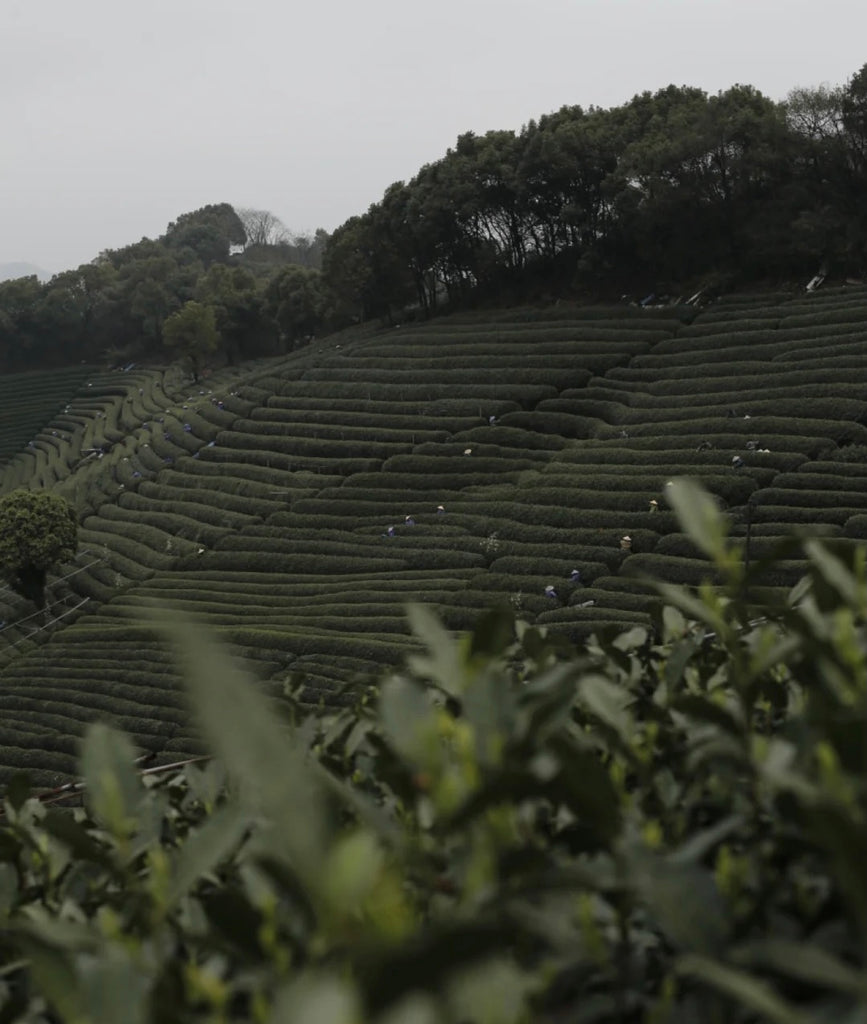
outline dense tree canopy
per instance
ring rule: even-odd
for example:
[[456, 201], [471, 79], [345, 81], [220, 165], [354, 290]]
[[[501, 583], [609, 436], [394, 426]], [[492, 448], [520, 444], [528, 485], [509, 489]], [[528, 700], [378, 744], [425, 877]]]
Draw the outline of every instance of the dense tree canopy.
[[319, 271], [295, 265], [288, 265], [280, 270], [270, 281], [265, 292], [266, 307], [272, 320], [276, 323], [281, 333], [281, 339], [291, 348], [296, 346], [301, 340], [314, 334], [322, 318], [324, 300], [321, 288]]
[[337, 311], [363, 319], [414, 303], [426, 315], [442, 303], [586, 292], [618, 295], [625, 291], [670, 292], [701, 285], [710, 279], [746, 282], [813, 274], [819, 266], [849, 274], [867, 271], [864, 197], [867, 185], [867, 65], [842, 89], [795, 90], [786, 104], [775, 103], [751, 87], [739, 84], [714, 96], [694, 88], [670, 86], [610, 109], [566, 107], [514, 131], [463, 134], [441, 160], [422, 168], [412, 180], [391, 185], [381, 200], [334, 231], [322, 262], [325, 282], [335, 296]]
[[242, 266], [228, 266], [224, 264], [213, 264], [197, 282], [194, 296], [196, 301], [210, 307], [214, 313], [216, 325], [226, 354], [231, 362], [247, 353], [275, 351], [276, 334], [274, 322], [266, 315], [263, 287], [249, 271]]
[[248, 238], [244, 222], [231, 205], [224, 203], [206, 206], [198, 210], [183, 215], [169, 225], [164, 238], [167, 245], [178, 250], [189, 248], [205, 266], [217, 261], [226, 259], [232, 245], [243, 246]]
[[[162, 350], [162, 324], [191, 299], [212, 306], [230, 359], [273, 353], [285, 342], [355, 321], [411, 315], [429, 316], [447, 306], [565, 296], [676, 295], [703, 288], [810, 277], [818, 270], [844, 275], [867, 274], [867, 64], [844, 85], [794, 88], [785, 102], [777, 104], [746, 84], [710, 96], [700, 89], [673, 85], [608, 109], [565, 106], [513, 131], [465, 132], [442, 158], [422, 167], [410, 181], [390, 184], [381, 200], [328, 233], [293, 234], [269, 211], [213, 204], [177, 217], [162, 236], [104, 252], [94, 261], [42, 284], [34, 277], [0, 283], [0, 368], [19, 369], [88, 359], [156, 357]], [[322, 276], [298, 274], [299, 267]]]
[[163, 340], [166, 347], [175, 350], [188, 361], [195, 381], [197, 381], [206, 359], [218, 350], [220, 342], [220, 335], [217, 329], [214, 309], [195, 301], [189, 301], [180, 309], [167, 318], [162, 326]]
[[60, 562], [73, 558], [77, 545], [77, 520], [73, 509], [64, 499], [49, 492], [18, 489], [0, 499], [0, 574], [16, 592], [43, 608], [45, 604], [45, 585], [48, 572]]
[[123, 248], [104, 251], [92, 262], [59, 274], [43, 285], [36, 277], [0, 282], [0, 369], [13, 370], [107, 359], [120, 362], [144, 358], [160, 358], [163, 350], [163, 323], [192, 299], [213, 307], [227, 357], [235, 359], [279, 352], [282, 328], [266, 312], [264, 294], [270, 280], [286, 266], [318, 267], [328, 235], [319, 229], [313, 236], [287, 234], [278, 241], [250, 246], [241, 217], [226, 203], [216, 204], [177, 217], [158, 240], [145, 238]]

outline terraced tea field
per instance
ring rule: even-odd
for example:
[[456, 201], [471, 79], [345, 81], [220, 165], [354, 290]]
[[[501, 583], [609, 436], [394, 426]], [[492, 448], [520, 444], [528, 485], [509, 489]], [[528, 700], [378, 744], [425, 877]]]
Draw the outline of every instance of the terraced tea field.
[[[736, 537], [750, 535], [750, 558], [758, 559], [795, 528], [808, 525], [824, 537], [859, 544], [867, 533], [867, 288], [850, 287], [811, 294], [783, 293], [729, 297], [699, 311], [690, 324], [668, 310], [550, 308], [457, 316], [414, 327], [332, 336], [299, 353], [216, 375], [193, 389], [155, 370], [45, 377], [8, 441], [0, 489], [52, 486], [81, 510], [81, 553], [50, 586], [52, 605], [43, 616], [5, 590], [0, 602], [0, 775], [23, 766], [46, 785], [73, 770], [77, 738], [85, 722], [102, 715], [126, 728], [142, 748], [165, 760], [195, 751], [172, 658], [141, 614], [155, 604], [203, 619], [277, 692], [292, 673], [304, 674], [309, 702], [340, 700], [340, 687], [397, 661], [412, 647], [404, 610], [407, 601], [426, 602], [456, 631], [496, 601], [506, 601], [526, 618], [577, 639], [606, 626], [646, 623], [658, 600], [641, 575], [697, 584], [708, 570], [663, 503], [664, 483], [675, 474], [698, 477], [728, 511]], [[761, 582], [768, 587], [789, 587], [803, 568], [791, 561]]]

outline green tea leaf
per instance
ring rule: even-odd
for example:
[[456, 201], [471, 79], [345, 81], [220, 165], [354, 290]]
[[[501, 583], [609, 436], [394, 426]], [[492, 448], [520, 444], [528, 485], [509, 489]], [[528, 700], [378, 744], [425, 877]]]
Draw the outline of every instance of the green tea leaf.
[[326, 840], [325, 801], [313, 773], [309, 771], [291, 733], [274, 713], [274, 708], [223, 647], [193, 622], [173, 622], [165, 627], [174, 640], [184, 668], [189, 693], [202, 730], [231, 777], [239, 783], [242, 809], [263, 814], [269, 823], [256, 837], [276, 856], [288, 858], [309, 884], [319, 877]]
[[852, 813], [832, 800], [819, 797], [813, 805], [805, 807], [805, 821], [808, 833], [817, 847], [826, 849], [833, 862], [833, 873], [836, 883], [847, 902], [849, 912], [857, 917], [863, 935], [867, 935], [867, 855], [867, 833], [862, 820], [858, 820]]
[[406, 608], [411, 630], [427, 649], [426, 655], [411, 655], [408, 659], [409, 667], [422, 678], [428, 678], [446, 693], [457, 698], [463, 692], [465, 671], [463, 661], [460, 655], [458, 643], [442, 625], [433, 611], [422, 604], [412, 603]]
[[663, 637], [667, 641], [676, 640], [684, 636], [687, 629], [687, 621], [679, 610], [670, 605], [665, 605], [662, 610]]
[[332, 906], [350, 914], [359, 912], [383, 868], [385, 860], [383, 852], [371, 832], [357, 830], [341, 838], [330, 850], [326, 879], [327, 893]]
[[46, 831], [66, 846], [78, 858], [94, 862], [106, 868], [111, 868], [112, 861], [105, 847], [101, 845], [78, 823], [66, 812], [50, 809], [43, 820], [42, 824]]
[[204, 893], [199, 897], [209, 923], [222, 940], [243, 956], [254, 962], [260, 960], [262, 955], [260, 939], [263, 920], [262, 913], [253, 904], [246, 894], [234, 885], [230, 887], [225, 886]]
[[843, 562], [833, 554], [821, 543], [815, 540], [805, 540], [804, 549], [812, 564], [825, 580], [837, 593], [845, 604], [852, 608], [857, 608], [859, 604], [859, 588], [856, 579]]
[[812, 984], [847, 993], [867, 1000], [867, 977], [863, 972], [854, 969], [818, 946], [778, 939], [769, 939], [741, 947], [733, 952], [732, 957], [741, 965], [770, 969], [785, 976]]
[[81, 958], [79, 969], [82, 996], [88, 1011], [87, 1024], [117, 1024], [120, 1020], [126, 1024], [144, 1024], [149, 1018], [148, 995], [151, 983], [149, 978], [136, 967], [120, 946], [115, 945], [107, 948], [99, 957]]
[[466, 692], [462, 708], [463, 716], [471, 725], [475, 739], [475, 754], [478, 764], [485, 766], [496, 766], [500, 763], [506, 743], [514, 732], [516, 713], [514, 692], [506, 685], [500, 673], [480, 672]]
[[531, 992], [541, 986], [541, 982], [503, 955], [479, 964], [473, 969], [457, 972], [448, 985], [448, 1001], [456, 1020], [496, 1022], [500, 1024], [520, 1024], [527, 1020], [527, 1001]]
[[670, 940], [680, 949], [714, 955], [722, 949], [731, 927], [724, 903], [710, 874], [694, 863], [674, 862], [660, 857], [643, 847], [635, 847], [627, 852], [629, 879]]
[[714, 725], [733, 736], [742, 740], [746, 732], [745, 725], [728, 709], [704, 697], [697, 695], [683, 695], [672, 702], [673, 709], [697, 721], [704, 722]]
[[749, 667], [750, 675], [754, 678], [758, 678], [778, 665], [782, 664], [801, 647], [802, 641], [798, 636], [787, 635], [780, 638], [775, 638], [770, 642], [760, 647], [754, 651]]
[[514, 615], [509, 607], [500, 606], [491, 609], [481, 615], [475, 625], [472, 634], [470, 651], [471, 655], [502, 655], [515, 638], [515, 630]]
[[682, 975], [692, 977], [714, 989], [750, 1010], [777, 1024], [810, 1024], [810, 1019], [798, 1012], [794, 1006], [780, 997], [764, 982], [747, 973], [728, 966], [717, 960], [696, 954], [687, 954], [679, 959], [676, 965], [677, 972]]
[[622, 686], [616, 685], [600, 674], [587, 674], [578, 681], [578, 694], [584, 704], [599, 720], [613, 729], [628, 749], [632, 740], [634, 728], [633, 718], [627, 709], [632, 702], [632, 695]]
[[202, 826], [187, 838], [174, 862], [168, 899], [170, 906], [186, 895], [198, 879], [212, 870], [237, 846], [250, 820], [235, 803], [229, 803], [217, 810]]
[[126, 734], [102, 723], [94, 723], [88, 727], [84, 738], [81, 759], [81, 766], [87, 800], [98, 820], [116, 839], [126, 841], [136, 828], [139, 807], [145, 791], [135, 767], [135, 748]]
[[335, 777], [319, 765], [314, 764], [310, 766], [324, 791], [332, 793], [338, 801], [384, 841], [393, 848], [401, 846], [405, 843], [405, 834], [377, 803], [366, 794]]
[[593, 752], [581, 750], [562, 737], [552, 737], [549, 744], [559, 763], [559, 770], [552, 782], [552, 789], [577, 817], [592, 827], [603, 841], [612, 841], [620, 830], [621, 824], [620, 798], [608, 772]]
[[401, 945], [382, 951], [372, 948], [362, 950], [357, 975], [366, 1002], [372, 1011], [381, 1011], [413, 991], [438, 992], [454, 972], [471, 968], [474, 964], [490, 958], [503, 948], [503, 926], [501, 922], [455, 919], [449, 922], [433, 923]]
[[656, 581], [653, 586], [664, 599], [676, 607], [691, 619], [703, 623], [709, 627], [712, 632], [723, 635], [727, 629], [727, 623], [715, 608], [709, 607], [706, 603], [683, 588], [675, 585]]
[[18, 873], [13, 865], [0, 862], [0, 922], [9, 913], [18, 895], [19, 890], [18, 881]]
[[163, 793], [147, 790], [145, 795], [139, 806], [137, 833], [130, 844], [129, 853], [131, 860], [160, 843], [164, 824], [164, 818], [168, 803], [168, 797]]
[[744, 815], [734, 814], [726, 817], [710, 827], [694, 833], [679, 847], [667, 857], [669, 863], [674, 865], [683, 864], [695, 864], [704, 859], [708, 853], [725, 840], [734, 832], [743, 827], [745, 823]]
[[31, 794], [31, 784], [29, 775], [25, 772], [16, 772], [10, 779], [5, 790], [4, 796], [9, 802], [13, 809], [19, 810]]
[[681, 527], [697, 547], [719, 564], [725, 559], [726, 550], [727, 522], [721, 514], [713, 497], [700, 485], [693, 480], [680, 477], [669, 482], [664, 491], [666, 500], [676, 514]]
[[89, 1009], [86, 996], [83, 991], [75, 969], [74, 954], [39, 934], [38, 929], [29, 928], [15, 931], [15, 944], [28, 959], [35, 989], [46, 998], [50, 1005], [55, 1009], [66, 1024], [90, 1024]]
[[695, 653], [701, 649], [702, 643], [701, 637], [695, 636], [676, 643], [665, 662], [663, 673], [663, 678], [668, 687], [676, 693], [679, 688], [685, 668]]
[[226, 783], [226, 775], [224, 766], [216, 760], [211, 760], [203, 765], [188, 764], [184, 766], [183, 775], [189, 787], [190, 794], [202, 804], [206, 811], [210, 813], [213, 809], [220, 794], [224, 790]]
[[359, 1024], [362, 1016], [358, 994], [347, 978], [342, 978], [336, 974], [306, 974], [282, 988], [277, 994], [267, 1024]]
[[400, 677], [393, 677], [384, 683], [380, 691], [379, 712], [383, 729], [391, 744], [406, 758], [416, 765], [423, 764], [427, 756], [425, 726], [431, 720], [433, 711], [430, 699], [419, 683]]

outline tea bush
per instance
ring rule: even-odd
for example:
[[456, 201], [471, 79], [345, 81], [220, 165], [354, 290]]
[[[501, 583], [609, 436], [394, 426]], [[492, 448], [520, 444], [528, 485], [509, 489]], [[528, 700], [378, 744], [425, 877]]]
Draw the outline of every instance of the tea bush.
[[555, 387], [530, 381], [515, 371], [513, 383], [458, 383], [442, 384], [434, 377], [427, 383], [387, 384], [342, 378], [331, 380], [312, 381], [302, 380], [286, 385], [281, 393], [304, 402], [314, 399], [328, 403], [344, 401], [363, 408], [365, 402], [401, 405], [427, 403], [432, 411], [455, 409], [459, 415], [461, 410], [485, 408], [491, 403], [512, 403], [518, 406], [531, 406], [546, 398], [556, 397], [557, 391]]
[[[863, 546], [835, 552], [806, 540], [807, 577], [789, 595], [762, 609], [746, 602], [743, 561], [710, 497], [679, 480], [667, 493], [694, 545], [711, 559], [721, 589], [656, 586], [666, 606], [650, 629], [623, 609], [586, 637], [582, 608], [549, 609], [550, 626], [529, 627], [505, 611], [489, 612], [469, 635], [454, 639], [422, 605], [411, 608], [405, 662], [343, 707], [310, 714], [316, 688], [290, 672], [283, 706], [250, 682], [223, 649], [190, 622], [160, 622], [177, 647], [202, 739], [217, 757], [165, 773], [139, 773], [133, 741], [115, 726], [91, 725], [80, 750], [84, 806], [68, 812], [51, 805], [67, 792], [34, 797], [22, 775], [8, 782], [0, 837], [0, 1013], [9, 1021], [151, 1022], [234, 1021], [402, 1024], [621, 1022], [822, 1024], [863, 1019], [867, 1005], [867, 648], [867, 561]], [[383, 653], [373, 642], [348, 637], [329, 653], [332, 636], [292, 638], [289, 666], [309, 665], [312, 682], [325, 658], [339, 660], [346, 679]], [[288, 640], [263, 631], [225, 630], [226, 640], [280, 652]], [[28, 767], [30, 752], [12, 745], [6, 763]], [[185, 751], [201, 741], [179, 732], [174, 741]]]
[[838, 477], [835, 483], [831, 476], [824, 485], [829, 489], [825, 490], [817, 489], [817, 483], [820, 487], [824, 484], [812, 474], [807, 473], [797, 478], [777, 479], [774, 486], [765, 488], [762, 493], [763, 498], [767, 494], [767, 504], [785, 504], [787, 499], [789, 504], [811, 507], [827, 507], [832, 505], [857, 507], [864, 506], [867, 500], [864, 490], [847, 489], [844, 484], [855, 482]]
[[775, 524], [778, 530], [782, 524], [797, 527], [807, 527], [825, 524], [841, 526], [852, 516], [863, 513], [863, 503], [853, 507], [841, 506], [836, 507], [832, 504], [828, 507], [803, 507], [798, 503], [783, 505], [773, 504], [756, 501], [753, 507], [754, 521]]
[[[126, 537], [113, 535], [111, 548], [104, 547], [104, 562], [113, 570], [120, 573], [128, 580], [141, 580], [149, 578], [157, 568], [164, 567], [167, 561], [158, 554]], [[104, 534], [81, 526], [79, 536], [82, 543], [88, 543], [95, 546], [104, 542]], [[159, 563], [152, 567], [148, 566], [148, 562]]]
[[867, 540], [867, 514], [857, 514], [849, 517], [846, 521], [844, 527], [844, 532], [847, 537], [863, 540]]

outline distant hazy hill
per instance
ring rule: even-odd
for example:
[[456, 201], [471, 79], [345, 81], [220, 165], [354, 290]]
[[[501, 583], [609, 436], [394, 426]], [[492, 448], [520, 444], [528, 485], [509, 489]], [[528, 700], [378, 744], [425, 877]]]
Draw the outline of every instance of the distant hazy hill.
[[35, 275], [42, 281], [50, 280], [51, 274], [40, 267], [30, 263], [24, 262], [7, 262], [5, 263], [0, 263], [0, 281]]

